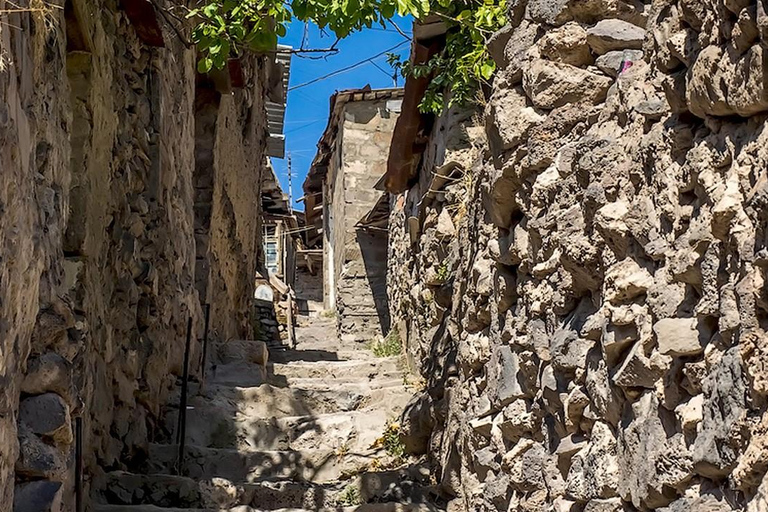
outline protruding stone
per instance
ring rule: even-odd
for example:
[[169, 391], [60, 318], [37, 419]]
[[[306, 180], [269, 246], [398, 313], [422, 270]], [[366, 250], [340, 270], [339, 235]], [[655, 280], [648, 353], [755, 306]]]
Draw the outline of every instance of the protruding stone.
[[28, 361], [27, 373], [22, 383], [21, 392], [27, 395], [39, 395], [50, 392], [56, 393], [65, 399], [70, 407], [75, 407], [75, 393], [72, 378], [72, 365], [68, 360], [55, 353], [47, 353]]
[[643, 59], [644, 55], [643, 50], [614, 50], [606, 53], [596, 59], [595, 64], [601, 71], [613, 77], [617, 77], [621, 71], [622, 63], [630, 62], [634, 64]]
[[594, 105], [604, 101], [612, 81], [609, 77], [565, 64], [538, 59], [533, 61], [523, 75], [523, 87], [535, 106], [545, 109], [552, 109], [574, 103], [582, 103]]
[[62, 483], [44, 480], [21, 484], [16, 486], [14, 492], [13, 512], [62, 512], [62, 492], [63, 488]]
[[671, 318], [659, 320], [653, 327], [653, 330], [656, 335], [658, 346], [658, 350], [663, 354], [675, 356], [686, 356], [699, 354], [704, 351], [704, 346], [708, 341], [708, 331], [704, 326], [694, 318]]
[[569, 495], [581, 501], [587, 501], [591, 499], [611, 498], [617, 496], [619, 476], [619, 468], [616, 458], [616, 438], [610, 426], [602, 422], [596, 422], [593, 427], [589, 444], [573, 456], [572, 464], [568, 473], [566, 484]]
[[32, 396], [21, 401], [19, 408], [19, 420], [28, 426], [30, 430], [36, 434], [53, 440], [57, 443], [67, 445], [72, 443], [73, 438], [69, 408], [65, 402], [57, 393], [47, 393], [42, 395]]
[[640, 266], [637, 262], [630, 258], [626, 258], [609, 268], [605, 277], [607, 288], [605, 292], [606, 298], [613, 303], [618, 303], [632, 299], [646, 292], [653, 284], [653, 278], [648, 270]]
[[58, 481], [63, 481], [67, 468], [67, 458], [59, 449], [45, 443], [22, 422], [19, 426], [19, 456], [15, 467], [17, 475], [32, 478], [43, 478]]
[[456, 230], [452, 219], [448, 209], [444, 209], [439, 213], [436, 228], [436, 233], [438, 237], [445, 238], [449, 238], [455, 236]]
[[635, 49], [641, 49], [644, 42], [645, 32], [642, 28], [627, 22], [616, 19], [605, 19], [600, 21], [594, 26], [587, 30], [587, 38], [589, 45], [595, 53], [602, 55], [614, 50]]
[[571, 22], [561, 27], [547, 31], [537, 44], [541, 50], [541, 54], [551, 60], [579, 67], [585, 66], [591, 64], [593, 60], [587, 42], [587, 31], [577, 23]]

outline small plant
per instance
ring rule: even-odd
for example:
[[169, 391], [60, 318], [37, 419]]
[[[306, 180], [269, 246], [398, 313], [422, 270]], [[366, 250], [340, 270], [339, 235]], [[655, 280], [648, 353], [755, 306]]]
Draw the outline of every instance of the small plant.
[[383, 436], [383, 445], [388, 454], [396, 458], [402, 458], [405, 453], [405, 447], [400, 438], [401, 430], [398, 422], [389, 422]]
[[349, 445], [348, 443], [344, 443], [344, 444], [338, 447], [335, 451], [335, 453], [338, 459], [340, 459], [349, 454]]
[[402, 344], [398, 329], [392, 329], [383, 340], [377, 340], [370, 344], [370, 349], [376, 357], [392, 357], [401, 355], [402, 351]]
[[362, 504], [362, 498], [359, 490], [357, 486], [353, 484], [349, 484], [344, 490], [336, 499], [337, 506], [356, 506]]
[[320, 316], [324, 318], [336, 318], [337, 314], [335, 310], [331, 309], [329, 309], [323, 311]]
[[402, 458], [405, 454], [405, 447], [400, 438], [401, 434], [400, 424], [391, 420], [387, 422], [386, 427], [381, 437], [374, 442], [371, 448], [383, 448], [392, 457], [398, 460]]
[[436, 276], [438, 280], [442, 283], [447, 282], [450, 276], [448, 264], [447, 262], [442, 262], [438, 267], [436, 272]]

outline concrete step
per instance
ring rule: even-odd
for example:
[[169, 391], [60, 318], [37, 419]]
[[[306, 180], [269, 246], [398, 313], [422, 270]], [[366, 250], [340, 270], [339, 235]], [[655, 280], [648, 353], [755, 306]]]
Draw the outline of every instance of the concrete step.
[[[322, 508], [313, 509], [293, 508], [275, 509], [279, 512], [392, 512], [437, 512], [439, 509], [427, 504], [374, 503], [346, 507]], [[213, 508], [196, 509], [186, 508], [163, 508], [152, 505], [95, 505], [93, 511], [98, 512], [259, 512], [270, 509], [243, 507], [237, 507], [229, 509]]]
[[182, 507], [203, 508], [213, 506], [228, 508], [239, 506], [252, 506], [262, 509], [301, 508], [314, 510], [344, 505], [344, 495], [349, 494], [351, 488], [362, 503], [388, 496], [398, 496], [403, 502], [416, 503], [426, 502], [429, 497], [429, 471], [421, 465], [398, 470], [364, 473], [349, 481], [324, 484], [281, 480], [239, 484], [220, 479], [210, 480], [195, 480], [187, 477], [168, 475], [141, 475], [118, 471], [107, 474], [107, 486], [101, 498], [108, 503], [119, 505], [143, 504], [164, 507]]
[[[301, 482], [325, 483], [338, 480], [344, 476], [357, 474], [366, 470], [371, 462], [385, 454], [380, 450], [367, 450], [361, 453], [356, 453], [326, 449], [288, 450], [244, 450], [209, 448], [191, 445], [186, 450], [184, 473], [194, 479], [207, 479], [218, 477], [237, 482], [253, 482], [266, 479], [290, 479]], [[177, 458], [177, 446], [168, 444], [150, 444], [147, 462], [142, 472], [149, 474], [171, 474]]]
[[[218, 448], [234, 448], [248, 450], [296, 450], [308, 448], [348, 449], [356, 451], [366, 449], [378, 439], [385, 430], [387, 422], [396, 419], [411, 397], [405, 387], [376, 390], [377, 401], [367, 400], [368, 409], [357, 411], [344, 411], [315, 415], [263, 417], [267, 414], [256, 415], [250, 408], [238, 411], [235, 406], [209, 405], [198, 405], [187, 411], [187, 443], [199, 446]], [[173, 432], [176, 424], [177, 410], [166, 415], [168, 432]], [[257, 402], [253, 409], [260, 413], [264, 412]]]

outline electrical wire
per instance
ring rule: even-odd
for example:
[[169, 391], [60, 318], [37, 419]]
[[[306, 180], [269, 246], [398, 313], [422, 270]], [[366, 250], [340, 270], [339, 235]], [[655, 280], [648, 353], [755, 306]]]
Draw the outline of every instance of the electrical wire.
[[288, 92], [290, 92], [332, 77], [338, 75], [356, 68], [374, 60], [384, 55], [397, 49], [410, 42], [411, 41], [404, 41], [398, 44], [375, 55], [351, 65], [345, 67], [303, 83], [288, 88]]

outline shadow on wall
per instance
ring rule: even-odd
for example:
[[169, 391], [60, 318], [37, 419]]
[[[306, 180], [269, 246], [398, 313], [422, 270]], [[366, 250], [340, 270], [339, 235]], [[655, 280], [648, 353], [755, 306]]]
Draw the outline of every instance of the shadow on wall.
[[356, 234], [363, 260], [370, 289], [375, 306], [382, 335], [386, 335], [390, 331], [391, 321], [389, 311], [386, 276], [387, 278], [388, 236], [388, 232], [384, 229], [357, 229]]

